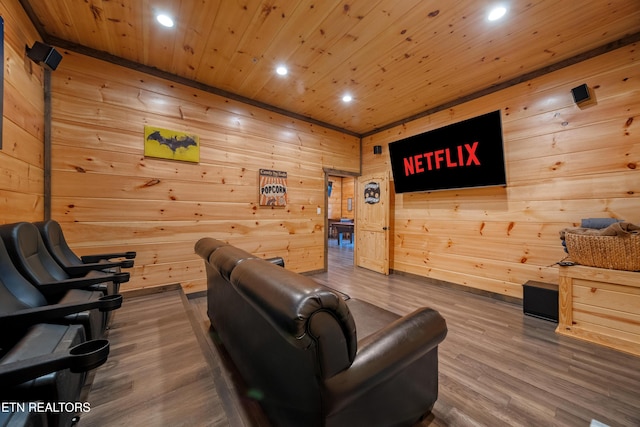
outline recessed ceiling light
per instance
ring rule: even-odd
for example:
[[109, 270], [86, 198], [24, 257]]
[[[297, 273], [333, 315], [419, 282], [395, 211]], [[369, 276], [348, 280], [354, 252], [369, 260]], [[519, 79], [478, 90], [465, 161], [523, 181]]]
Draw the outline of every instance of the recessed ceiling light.
[[348, 103], [352, 101], [353, 99], [351, 95], [349, 94], [345, 94], [344, 96], [343, 94], [342, 100], [343, 102]]
[[502, 6], [498, 6], [500, 7], [496, 7], [491, 10], [488, 16], [488, 20], [493, 21], [497, 20], [503, 17], [506, 13], [506, 8]]
[[287, 75], [288, 71], [286, 67], [281, 65], [276, 68], [276, 72], [277, 74], [282, 76]]
[[165, 14], [158, 14], [156, 17], [157, 21], [162, 25], [166, 27], [173, 27], [174, 23], [173, 19], [169, 16]]

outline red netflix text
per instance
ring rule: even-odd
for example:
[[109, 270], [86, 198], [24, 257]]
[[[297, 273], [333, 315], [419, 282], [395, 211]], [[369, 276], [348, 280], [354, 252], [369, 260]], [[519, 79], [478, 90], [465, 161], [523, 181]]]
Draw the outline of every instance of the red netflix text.
[[406, 176], [444, 168], [464, 167], [473, 165], [480, 166], [481, 164], [476, 155], [476, 150], [478, 146], [478, 140], [472, 144], [459, 145], [451, 149], [449, 148], [441, 149], [404, 158], [404, 171]]

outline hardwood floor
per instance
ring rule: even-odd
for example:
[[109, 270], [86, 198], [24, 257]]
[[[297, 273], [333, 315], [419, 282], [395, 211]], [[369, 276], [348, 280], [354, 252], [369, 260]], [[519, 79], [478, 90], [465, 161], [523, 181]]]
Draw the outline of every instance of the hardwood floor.
[[394, 274], [386, 277], [353, 266], [351, 250], [347, 247], [331, 247], [328, 272], [313, 276], [317, 280], [359, 299], [403, 315], [420, 306], [429, 306], [439, 311], [447, 321], [449, 333], [439, 348], [439, 397], [430, 416], [420, 426], [588, 426], [593, 419], [610, 426], [640, 426], [640, 358], [603, 347], [555, 334], [556, 323], [523, 315], [521, 305], [470, 293], [432, 283], [428, 280]]
[[[355, 298], [403, 315], [420, 306], [430, 306], [439, 311], [447, 321], [449, 333], [439, 348], [439, 397], [431, 414], [419, 427], [470, 426], [589, 426], [593, 419], [610, 426], [640, 426], [640, 358], [555, 334], [555, 323], [523, 315], [521, 305], [466, 292], [418, 278], [395, 274], [385, 276], [352, 266], [353, 245], [331, 245], [329, 252], [329, 271], [313, 278]], [[206, 316], [206, 300], [204, 296], [187, 299], [176, 290], [150, 296], [130, 298], [116, 314], [110, 335], [112, 352], [106, 365], [98, 369], [88, 398], [92, 411], [82, 416], [80, 426], [144, 425], [149, 426], [269, 426], [250, 400], [244, 398], [235, 373], [217, 346]]]
[[81, 415], [79, 426], [226, 426], [230, 425], [221, 397], [217, 392], [217, 379], [202, 351], [188, 315], [186, 298], [180, 289], [161, 293], [125, 299], [122, 307], [114, 313], [108, 337], [110, 342], [110, 354], [106, 363], [97, 369], [87, 400], [91, 406], [91, 410]]

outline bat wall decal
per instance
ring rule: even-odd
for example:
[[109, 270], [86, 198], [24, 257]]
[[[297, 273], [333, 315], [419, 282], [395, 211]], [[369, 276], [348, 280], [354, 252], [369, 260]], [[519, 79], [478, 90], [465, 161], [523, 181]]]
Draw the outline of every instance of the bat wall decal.
[[195, 134], [145, 125], [144, 128], [144, 153], [145, 157], [153, 157], [163, 159], [183, 161], [199, 163], [200, 159], [200, 148], [199, 137]]
[[191, 146], [197, 146], [197, 142], [190, 136], [186, 135], [178, 138], [174, 136], [167, 138], [162, 135], [159, 131], [155, 131], [147, 136], [147, 140], [153, 140], [157, 141], [162, 145], [166, 145], [175, 153], [177, 149], [182, 147], [187, 149]]

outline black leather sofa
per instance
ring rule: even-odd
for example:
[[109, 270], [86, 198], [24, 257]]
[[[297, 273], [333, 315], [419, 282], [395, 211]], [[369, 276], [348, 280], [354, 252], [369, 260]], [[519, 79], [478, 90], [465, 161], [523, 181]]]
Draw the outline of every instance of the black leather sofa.
[[274, 426], [410, 426], [430, 412], [438, 396], [438, 346], [448, 333], [445, 321], [434, 309], [421, 308], [397, 320], [358, 342], [354, 318], [341, 295], [305, 276], [292, 272], [221, 241], [204, 237], [195, 244], [195, 252], [206, 261], [208, 316], [215, 331], [247, 386]]

